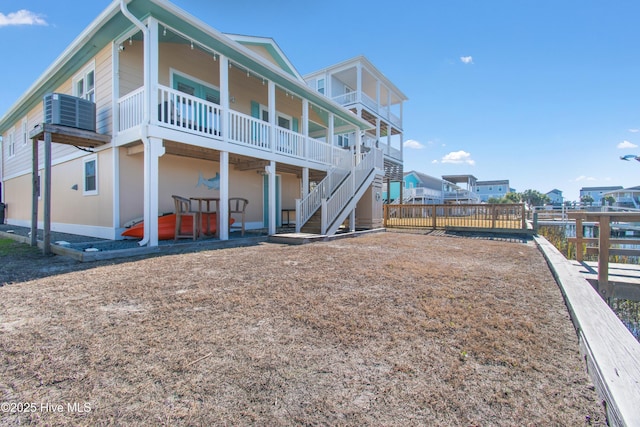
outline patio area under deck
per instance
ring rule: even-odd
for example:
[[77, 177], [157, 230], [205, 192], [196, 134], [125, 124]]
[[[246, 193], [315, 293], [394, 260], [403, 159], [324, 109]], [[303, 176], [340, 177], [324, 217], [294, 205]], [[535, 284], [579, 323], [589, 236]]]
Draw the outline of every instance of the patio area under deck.
[[[227, 198], [240, 197], [249, 200], [247, 228], [251, 235], [264, 235], [275, 234], [269, 232], [268, 217], [272, 214], [268, 202], [268, 188], [272, 185], [276, 185], [274, 209], [275, 228], [287, 226], [286, 231], [294, 226], [296, 215], [295, 209], [296, 199], [302, 197], [302, 188], [322, 180], [327, 174], [326, 170], [307, 167], [290, 163], [274, 162], [277, 179], [273, 184], [268, 184], [269, 172], [272, 161], [267, 159], [232, 153], [228, 153]], [[223, 151], [171, 140], [162, 141], [164, 152], [159, 168], [159, 175], [165, 177], [172, 176], [172, 180], [160, 179], [165, 183], [159, 186], [159, 201], [158, 214], [161, 215], [173, 212], [167, 204], [171, 193], [187, 198], [210, 197], [218, 198], [224, 203], [222, 193], [218, 189], [220, 174], [224, 168], [216, 163], [221, 163]], [[145, 151], [141, 141], [121, 147], [122, 155], [126, 157], [140, 155]], [[141, 212], [123, 214], [123, 221], [140, 216]], [[188, 178], [185, 183], [184, 173], [192, 174], [194, 179]], [[177, 163], [183, 164], [182, 169], [177, 170], [173, 167]], [[196, 170], [200, 171], [200, 178], [196, 180], [197, 174]], [[216, 175], [215, 180], [208, 177]], [[178, 162], [177, 158], [185, 159]]]

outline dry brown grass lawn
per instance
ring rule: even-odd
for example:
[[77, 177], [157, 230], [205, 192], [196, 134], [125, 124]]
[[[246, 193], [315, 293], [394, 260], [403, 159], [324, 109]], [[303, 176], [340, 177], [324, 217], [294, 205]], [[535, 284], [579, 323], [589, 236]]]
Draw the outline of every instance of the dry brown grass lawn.
[[[96, 425], [503, 425], [604, 425], [604, 416], [579, 354], [577, 339], [561, 295], [540, 253], [532, 244], [391, 233], [379, 234], [302, 246], [265, 245], [159, 257], [92, 268], [0, 287], [0, 403], [35, 402], [37, 410], [30, 413], [0, 413], [1, 424]], [[46, 403], [63, 406], [62, 413], [47, 411]], [[74, 403], [86, 412], [71, 411]]]

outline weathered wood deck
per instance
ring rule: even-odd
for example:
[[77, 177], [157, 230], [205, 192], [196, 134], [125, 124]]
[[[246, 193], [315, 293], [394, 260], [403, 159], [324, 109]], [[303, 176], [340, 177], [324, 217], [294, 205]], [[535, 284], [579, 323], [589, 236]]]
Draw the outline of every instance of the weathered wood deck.
[[[588, 371], [595, 384], [597, 393], [606, 405], [609, 426], [632, 426], [640, 425], [640, 361], [640, 344], [627, 329], [585, 278], [585, 274], [598, 274], [590, 271], [589, 264], [582, 264], [567, 260], [555, 247], [544, 238], [535, 236], [535, 240], [546, 259], [563, 294], [578, 336], [582, 353], [585, 359]], [[617, 270], [625, 273], [629, 270]], [[583, 274], [581, 270], [589, 270]]]
[[[609, 263], [608, 268], [608, 283], [613, 286], [613, 297], [640, 301], [640, 265], [631, 264]], [[571, 265], [575, 268], [576, 272], [586, 279], [598, 290], [598, 262], [570, 260]]]

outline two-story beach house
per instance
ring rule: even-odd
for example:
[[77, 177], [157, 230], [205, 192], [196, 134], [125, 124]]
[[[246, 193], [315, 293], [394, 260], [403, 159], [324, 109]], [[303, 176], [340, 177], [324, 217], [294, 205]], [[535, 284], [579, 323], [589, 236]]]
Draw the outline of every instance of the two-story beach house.
[[476, 194], [480, 199], [481, 202], [486, 202], [490, 199], [500, 199], [506, 196], [511, 190], [509, 183], [509, 180], [490, 180], [488, 181], [477, 181], [475, 187]]
[[[126, 225], [143, 217], [144, 233], [140, 245], [158, 245], [158, 215], [174, 210], [172, 195], [216, 199], [218, 219], [229, 217], [228, 199], [239, 196], [250, 201], [245, 214], [246, 228], [261, 228], [275, 234], [283, 211], [295, 211], [295, 229], [333, 235], [341, 226], [370, 228], [382, 225], [382, 181], [402, 180], [402, 102], [407, 98], [363, 56], [303, 78], [271, 38], [223, 34], [166, 0], [115, 0], [87, 27], [0, 120], [0, 134], [3, 138], [2, 187], [8, 224], [28, 226], [35, 222], [52, 230], [118, 240]], [[229, 239], [228, 221], [219, 221], [219, 239]]]

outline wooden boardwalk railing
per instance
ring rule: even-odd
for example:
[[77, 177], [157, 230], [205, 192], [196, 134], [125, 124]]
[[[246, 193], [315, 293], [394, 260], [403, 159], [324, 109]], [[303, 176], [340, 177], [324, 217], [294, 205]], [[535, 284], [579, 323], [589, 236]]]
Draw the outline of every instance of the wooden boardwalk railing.
[[[582, 263], [584, 251], [588, 254], [598, 254], [598, 290], [605, 298], [613, 295], [613, 285], [609, 283], [609, 257], [613, 255], [640, 256], [640, 249], [612, 248], [611, 245], [640, 245], [640, 239], [611, 239], [611, 222], [640, 222], [640, 213], [614, 212], [569, 212], [569, 218], [575, 220], [576, 226], [576, 237], [567, 239], [570, 242], [576, 244], [576, 260]], [[599, 238], [585, 238], [583, 235], [583, 222], [597, 222], [599, 225]], [[595, 243], [599, 246], [586, 246]]]
[[473, 231], [501, 231], [506, 230], [511, 232], [522, 231], [529, 231], [527, 225], [524, 204], [440, 204], [436, 205], [430, 204], [389, 204], [384, 206], [384, 228], [402, 228], [463, 229]]

